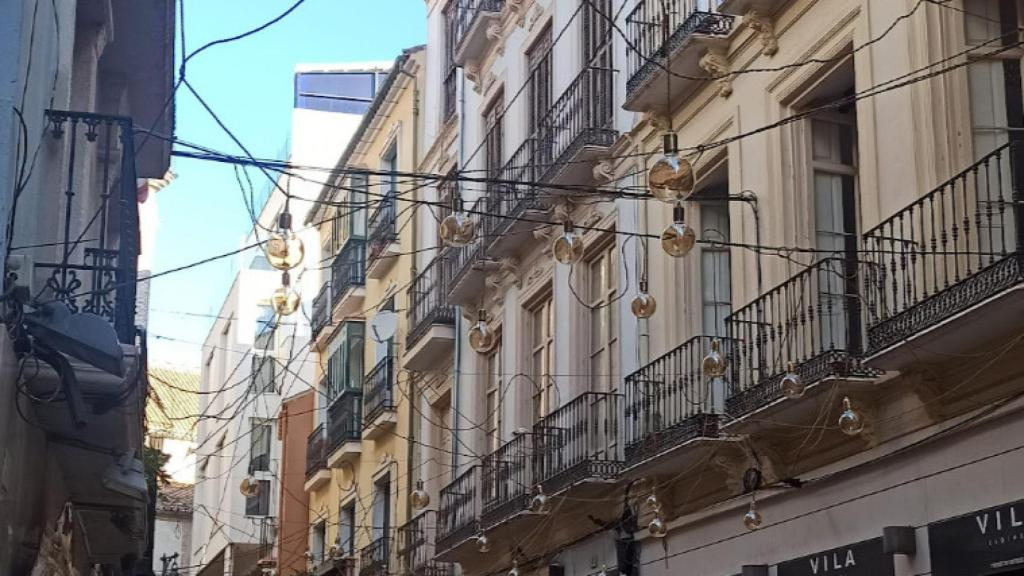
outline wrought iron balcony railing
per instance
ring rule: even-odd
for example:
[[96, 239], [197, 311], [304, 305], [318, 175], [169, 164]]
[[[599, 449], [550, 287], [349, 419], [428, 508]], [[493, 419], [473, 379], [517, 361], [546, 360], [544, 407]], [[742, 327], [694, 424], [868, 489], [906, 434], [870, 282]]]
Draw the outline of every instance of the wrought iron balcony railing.
[[491, 13], [496, 14], [501, 12], [504, 4], [504, 0], [460, 0], [454, 14], [455, 34], [455, 50], [458, 51], [471, 28], [476, 24], [482, 14], [487, 13]]
[[365, 378], [364, 383], [364, 425], [369, 425], [384, 412], [395, 410], [394, 393], [394, 358], [389, 355], [380, 360]]
[[561, 169], [564, 163], [585, 146], [598, 146], [607, 147], [613, 145], [618, 135], [614, 127], [614, 89], [612, 69], [587, 67], [579, 74], [550, 108], [541, 122], [536, 137], [542, 143], [537, 152], [536, 164], [540, 170], [540, 179], [546, 181]]
[[317, 471], [327, 468], [328, 443], [327, 438], [327, 431], [323, 423], [320, 423], [307, 438], [307, 457], [306, 474], [307, 478], [312, 477]]
[[361, 440], [362, 424], [362, 394], [359, 390], [350, 389], [344, 391], [336, 398], [332, 402], [328, 408], [328, 452], [333, 452], [347, 442], [353, 441], [357, 442]]
[[331, 285], [329, 281], [324, 283], [316, 297], [312, 300], [311, 319], [311, 330], [314, 340], [319, 335], [321, 331], [331, 323]]
[[623, 398], [621, 394], [592, 392], [586, 392], [544, 417], [534, 428], [534, 478], [532, 484], [542, 484], [547, 493], [555, 493], [575, 483], [588, 479], [615, 479], [623, 468], [622, 445], [620, 441], [620, 423], [623, 419]]
[[388, 576], [393, 573], [391, 570], [392, 566], [391, 557], [394, 547], [391, 538], [385, 535], [377, 538], [360, 550], [359, 571], [359, 576]]
[[492, 526], [526, 509], [534, 483], [533, 465], [534, 461], [534, 434], [524, 433], [516, 436], [493, 452], [483, 458], [481, 470], [482, 501], [481, 522], [484, 526]]
[[1024, 167], [1023, 146], [1004, 144], [952, 178], [890, 217], [864, 235], [865, 258], [869, 262], [864, 283], [868, 352], [880, 351], [945, 320], [1024, 280], [1020, 259], [1024, 226], [1024, 182], [1020, 171]]
[[437, 550], [445, 550], [472, 536], [476, 532], [481, 508], [481, 466], [472, 466], [440, 490], [436, 546]]
[[639, 463], [677, 445], [698, 437], [713, 437], [717, 435], [721, 402], [725, 394], [725, 383], [733, 381], [735, 364], [734, 347], [729, 339], [721, 339], [720, 353], [726, 361], [726, 372], [723, 377], [711, 378], [703, 373], [703, 359], [710, 349], [713, 337], [695, 336], [625, 378], [625, 458], [628, 465]]
[[862, 348], [861, 304], [858, 287], [858, 265], [854, 260], [829, 258], [815, 263], [726, 318], [727, 329], [734, 344], [734, 368], [726, 403], [726, 413], [736, 418], [778, 400], [782, 394], [780, 383], [790, 361], [798, 372], [808, 385], [828, 376], [873, 376], [874, 372], [862, 366], [860, 359]]
[[53, 209], [62, 211], [63, 220], [58, 231], [60, 242], [57, 246], [34, 248], [35, 269], [46, 274], [41, 300], [54, 299], [65, 303], [73, 313], [88, 312], [101, 316], [112, 324], [121, 343], [134, 343], [139, 226], [137, 186], [131, 118], [76, 112], [47, 110], [46, 115], [50, 135], [64, 150], [65, 165], [61, 179], [63, 201]]
[[544, 161], [537, 152], [540, 148], [537, 138], [531, 137], [525, 140], [502, 168], [499, 175], [500, 183], [490, 184], [483, 211], [487, 214], [482, 219], [484, 237], [491, 242], [506, 233], [517, 217], [521, 216], [523, 212], [529, 209], [540, 208], [537, 191], [537, 182], [544, 166], [551, 165], [550, 160]]
[[365, 282], [366, 254], [366, 244], [363, 238], [353, 237], [348, 239], [333, 261], [331, 268], [331, 294], [332, 306], [336, 306], [350, 289], [357, 286], [362, 286]]
[[371, 266], [376, 260], [380, 258], [390, 245], [397, 240], [396, 218], [397, 212], [396, 208], [397, 202], [393, 192], [389, 192], [380, 199], [380, 203], [371, 216], [367, 224], [367, 242], [369, 246], [369, 252], [367, 258], [367, 267]]
[[[664, 66], [665, 55], [671, 57], [692, 35], [726, 36], [731, 32], [735, 16], [700, 10], [702, 2], [698, 0], [642, 0], [626, 18], [630, 55], [627, 85], [627, 94], [633, 93]], [[664, 29], [667, 25], [669, 32], [668, 40], [664, 42]]]
[[469, 246], [461, 247], [447, 247], [443, 249], [440, 257], [443, 261], [444, 270], [442, 274], [442, 279], [446, 294], [450, 294], [453, 289], [464, 279], [473, 266], [481, 261], [484, 255], [484, 248], [492, 238], [486, 228], [489, 218], [480, 214], [486, 211], [490, 202], [490, 195], [476, 199], [469, 217], [476, 220], [478, 228], [477, 236]]
[[435, 539], [437, 532], [437, 520], [435, 512], [428, 510], [419, 514], [397, 530], [397, 555], [399, 562], [400, 574], [416, 576], [451, 576], [455, 573], [451, 564], [435, 561]]
[[454, 307], [448, 304], [446, 290], [444, 282], [444, 261], [442, 257], [436, 257], [414, 278], [408, 291], [409, 301], [409, 307], [408, 316], [410, 328], [406, 345], [407, 349], [412, 348], [429, 329], [432, 325], [443, 324], [454, 324], [455, 314]]

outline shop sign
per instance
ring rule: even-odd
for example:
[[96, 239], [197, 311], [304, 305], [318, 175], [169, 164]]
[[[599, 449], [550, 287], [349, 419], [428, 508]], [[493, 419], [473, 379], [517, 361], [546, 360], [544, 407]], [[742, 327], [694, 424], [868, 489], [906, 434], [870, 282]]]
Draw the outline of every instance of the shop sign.
[[859, 543], [824, 551], [781, 563], [777, 567], [778, 576], [894, 576], [892, 557], [884, 553], [882, 539], [876, 538]]
[[1006, 571], [1024, 569], [1024, 500], [983, 510], [930, 524], [928, 528], [932, 576], [974, 576]]

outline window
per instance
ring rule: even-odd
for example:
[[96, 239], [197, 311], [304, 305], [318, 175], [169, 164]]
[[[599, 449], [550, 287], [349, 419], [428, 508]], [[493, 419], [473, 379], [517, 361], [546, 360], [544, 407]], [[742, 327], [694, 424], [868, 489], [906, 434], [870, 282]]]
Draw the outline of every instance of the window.
[[255, 331], [254, 346], [257, 350], [264, 351], [272, 350], [274, 339], [276, 319], [276, 315], [272, 307], [268, 305], [259, 305]]
[[607, 392], [613, 391], [617, 388], [619, 355], [618, 342], [618, 307], [615, 301], [619, 289], [617, 248], [612, 241], [588, 262], [588, 296], [590, 311], [590, 323], [589, 354], [591, 385], [594, 391]]
[[500, 91], [492, 100], [484, 113], [485, 145], [485, 165], [487, 178], [499, 178], [504, 161], [503, 157], [504, 107], [504, 94]]
[[[386, 475], [374, 483], [372, 507], [372, 528], [371, 532], [372, 540], [376, 541], [388, 535], [390, 526], [390, 477]], [[387, 557], [386, 553], [383, 557]]]
[[606, 16], [613, 13], [612, 0], [587, 0], [584, 14], [583, 61], [585, 66], [589, 67], [586, 78], [586, 93], [585, 109], [587, 126], [597, 128], [610, 125], [614, 115], [614, 105], [613, 98], [614, 82], [613, 49], [611, 23]]
[[271, 449], [273, 430], [273, 421], [251, 418], [250, 449], [249, 474], [259, 471], [270, 472], [270, 467]]
[[[993, 56], [973, 59], [967, 69], [971, 111], [974, 151], [975, 158], [980, 158], [1008, 141], [1011, 133], [1016, 129], [1024, 128], [1024, 112], [1021, 93], [1021, 63], [1018, 51], [1010, 50]], [[1001, 43], [995, 39], [1006, 33], [1002, 40], [1002, 46], [1010, 46], [1018, 41], [1017, 34], [1007, 34], [1016, 31], [1019, 17], [1017, 3], [994, 0], [976, 0], [970, 3], [971, 8], [964, 16], [965, 36], [968, 46], [985, 47], [981, 52], [993, 52]]]
[[457, 69], [454, 58], [458, 40], [457, 36], [459, 11], [459, 0], [450, 0], [443, 10], [444, 32], [444, 64], [442, 68], [443, 80], [443, 111], [442, 120], [446, 120], [454, 114], [456, 106], [456, 85]]
[[[343, 219], [346, 227], [345, 233], [347, 237], [363, 238], [366, 233], [366, 211], [368, 180], [366, 174], [352, 174], [349, 179], [348, 185], [350, 189], [348, 195], [350, 206], [348, 213], [348, 218]], [[339, 244], [336, 248], [340, 250], [343, 240], [339, 235], [338, 240]]]
[[355, 500], [341, 507], [339, 519], [339, 525], [338, 544], [340, 552], [344, 555], [349, 556], [354, 556], [355, 552], [355, 523], [356, 521]]
[[[705, 335], [722, 337], [726, 336], [725, 319], [731, 312], [731, 276], [729, 247], [725, 245], [715, 245], [703, 244], [701, 248], [701, 281], [702, 287], [701, 298], [703, 331]], [[720, 201], [714, 200], [700, 204], [701, 239], [706, 241], [727, 244], [730, 240], [730, 224], [727, 200], [723, 197]]]
[[549, 413], [552, 407], [552, 401], [550, 397], [553, 392], [551, 375], [553, 371], [553, 343], [554, 323], [551, 297], [549, 296], [538, 305], [530, 310], [531, 374], [535, 388], [533, 405], [534, 419], [538, 421]]
[[313, 564], [319, 564], [325, 560], [326, 544], [326, 523], [321, 521], [313, 527], [310, 545], [310, 552], [313, 557]]
[[[528, 88], [528, 125], [530, 133], [534, 133], [539, 129], [541, 121], [549, 110], [552, 102], [552, 76], [553, 72], [550, 52], [552, 44], [552, 37], [551, 28], [548, 27], [526, 53], [529, 73]], [[543, 140], [543, 135], [538, 135], [539, 139]]]
[[269, 480], [257, 480], [258, 489], [254, 495], [246, 497], [245, 516], [268, 516], [270, 511], [271, 483]]
[[384, 74], [371, 71], [351, 72], [309, 72], [297, 73], [295, 77], [295, 107], [321, 111], [357, 114], [362, 114], [367, 111], [376, 94], [378, 86]]
[[484, 361], [485, 368], [484, 375], [486, 382], [486, 398], [485, 407], [487, 450], [492, 452], [501, 446], [502, 404], [503, 391], [502, 376], [501, 345], [500, 340], [494, 348], [486, 357]]
[[330, 354], [328, 361], [328, 395], [331, 399], [336, 398], [344, 389], [362, 389], [364, 365], [363, 359], [364, 349], [364, 324], [360, 322], [345, 322], [332, 342], [329, 348]]
[[257, 355], [253, 354], [251, 361], [251, 391], [253, 394], [276, 393], [277, 389], [276, 382], [276, 374], [277, 360], [271, 355]]

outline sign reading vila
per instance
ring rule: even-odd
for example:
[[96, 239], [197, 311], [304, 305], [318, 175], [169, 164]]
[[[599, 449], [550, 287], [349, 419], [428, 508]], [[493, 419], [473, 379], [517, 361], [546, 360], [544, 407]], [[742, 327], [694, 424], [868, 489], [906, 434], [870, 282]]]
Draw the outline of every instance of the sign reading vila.
[[930, 524], [928, 528], [932, 571], [933, 576], [968, 576], [985, 574], [1017, 568], [1024, 568], [1024, 500], [987, 509], [966, 515]]
[[894, 572], [892, 558], [884, 553], [882, 538], [873, 539], [843, 547], [836, 548], [781, 563], [777, 567], [778, 576], [893, 576]]

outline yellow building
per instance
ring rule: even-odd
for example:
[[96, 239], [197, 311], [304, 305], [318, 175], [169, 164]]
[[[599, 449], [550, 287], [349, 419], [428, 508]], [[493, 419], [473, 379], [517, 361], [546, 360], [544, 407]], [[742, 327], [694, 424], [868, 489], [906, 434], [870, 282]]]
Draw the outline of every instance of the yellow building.
[[321, 192], [318, 209], [312, 212], [307, 223], [319, 226], [324, 256], [322, 289], [313, 304], [313, 347], [317, 360], [317, 426], [309, 439], [306, 490], [309, 494], [309, 559], [316, 574], [395, 574], [401, 551], [401, 529], [413, 515], [408, 496], [414, 485], [410, 454], [415, 432], [411, 423], [410, 380], [404, 368], [407, 298], [414, 268], [410, 248], [415, 245], [410, 206], [401, 196], [408, 185], [394, 173], [415, 171], [419, 89], [416, 83], [425, 58], [421, 47], [405, 50], [381, 85], [361, 124]]

